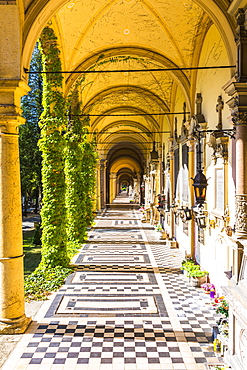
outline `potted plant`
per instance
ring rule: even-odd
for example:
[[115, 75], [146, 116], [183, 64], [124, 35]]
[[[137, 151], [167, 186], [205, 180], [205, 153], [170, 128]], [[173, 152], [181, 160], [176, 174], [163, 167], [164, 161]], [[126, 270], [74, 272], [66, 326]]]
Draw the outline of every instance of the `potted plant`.
[[196, 266], [188, 271], [190, 277], [190, 281], [191, 285], [196, 287], [200, 286], [203, 281], [205, 281], [206, 276], [208, 275], [208, 271], [204, 271], [200, 270], [200, 266], [198, 265], [194, 265]]
[[190, 280], [189, 276], [189, 271], [197, 266], [192, 258], [186, 258], [186, 259], [182, 261], [182, 264], [181, 269], [185, 275], [188, 281], [189, 280]]
[[216, 310], [216, 313], [221, 314], [226, 318], [228, 318], [229, 312], [229, 306], [228, 302], [224, 299], [223, 298], [220, 302], [220, 303]]
[[185, 270], [185, 267], [190, 264], [195, 264], [195, 260], [194, 262], [193, 258], [189, 257], [187, 257], [182, 261], [181, 265], [182, 265], [181, 269], [184, 270]]
[[156, 229], [156, 231], [160, 231], [159, 232], [163, 231], [163, 228], [162, 227], [159, 223], [155, 225]]

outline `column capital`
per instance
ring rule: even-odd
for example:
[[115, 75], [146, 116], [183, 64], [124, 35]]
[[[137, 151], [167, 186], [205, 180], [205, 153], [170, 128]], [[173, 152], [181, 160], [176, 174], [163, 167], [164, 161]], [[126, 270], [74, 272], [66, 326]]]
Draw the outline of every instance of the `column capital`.
[[247, 123], [247, 85], [246, 83], [238, 82], [231, 80], [223, 87], [224, 91], [230, 96], [230, 98], [226, 103], [229, 107], [231, 112], [231, 116], [233, 124], [237, 126], [240, 125], [246, 125]]
[[8, 79], [0, 79], [0, 131], [8, 133], [16, 133], [18, 126], [25, 123], [25, 118], [21, 117], [22, 111], [20, 107], [21, 97], [31, 90], [24, 80]]
[[112, 179], [116, 179], [117, 177], [117, 173], [115, 172], [110, 172], [110, 178]]
[[194, 152], [195, 145], [195, 141], [193, 137], [189, 136], [191, 137], [188, 137], [188, 142], [187, 140], [186, 144], [189, 148], [189, 152]]

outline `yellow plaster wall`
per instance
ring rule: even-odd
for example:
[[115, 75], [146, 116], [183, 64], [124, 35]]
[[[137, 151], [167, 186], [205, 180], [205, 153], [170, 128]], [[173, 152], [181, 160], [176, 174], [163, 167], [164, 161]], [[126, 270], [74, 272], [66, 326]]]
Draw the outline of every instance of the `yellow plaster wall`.
[[[223, 128], [232, 128], [231, 123], [229, 119], [230, 113], [228, 106], [226, 103], [229, 99], [222, 88], [233, 76], [235, 69], [211, 69], [207, 70], [202, 70], [198, 71], [196, 85], [196, 92], [202, 94], [202, 112], [208, 125], [208, 128], [215, 129], [218, 122], [218, 114], [216, 110], [217, 98], [221, 95], [224, 102], [224, 108], [222, 112], [222, 118]], [[227, 285], [227, 280], [223, 272], [228, 269], [227, 263], [229, 250], [221, 241], [219, 237], [222, 233], [222, 223], [215, 228], [205, 229], [205, 244], [200, 246], [200, 262], [203, 268], [209, 271], [211, 280], [214, 284]], [[231, 171], [231, 166], [224, 165], [222, 160], [218, 160], [216, 166], [212, 159], [213, 149], [206, 145], [205, 149], [206, 153], [206, 178], [208, 179], [207, 200], [208, 220], [215, 220], [215, 191], [215, 172], [216, 168], [225, 168], [224, 183], [224, 190], [225, 206], [228, 204], [234, 213], [235, 194]], [[223, 66], [232, 64], [231, 59], [235, 59], [233, 55], [229, 56], [229, 51], [224, 45], [223, 40], [216, 27], [212, 25], [208, 32], [203, 45], [199, 62], [199, 66]], [[229, 140], [229, 148], [231, 148], [231, 140]], [[219, 258], [221, 262], [221, 267], [219, 264]], [[207, 143], [210, 136], [207, 136]], [[225, 213], [223, 209], [222, 215]]]
[[[217, 119], [216, 105], [218, 96], [221, 95], [224, 102], [228, 101], [228, 97], [225, 93], [222, 88], [228, 80], [232, 77], [235, 70], [229, 69], [210, 69], [206, 70], [199, 70], [196, 83], [196, 93], [201, 93], [203, 98], [202, 105], [202, 112], [209, 127], [214, 129], [218, 122]], [[199, 62], [199, 66], [216, 66], [231, 65], [222, 39], [218, 31], [214, 25], [212, 25], [208, 32], [203, 45]], [[225, 104], [225, 108], [223, 111], [223, 126], [228, 128], [228, 122], [229, 110]]]
[[0, 27], [0, 78], [5, 78], [20, 79], [21, 59], [21, 52], [22, 48], [21, 41], [21, 28], [19, 14], [19, 10], [17, 5], [0, 5], [0, 20], [1, 18]]

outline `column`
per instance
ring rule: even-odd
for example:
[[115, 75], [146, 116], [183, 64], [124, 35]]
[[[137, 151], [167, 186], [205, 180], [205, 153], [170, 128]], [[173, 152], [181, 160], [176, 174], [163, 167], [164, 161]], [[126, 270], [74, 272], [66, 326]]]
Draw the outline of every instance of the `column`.
[[246, 117], [246, 122], [241, 124], [239, 120], [237, 127], [236, 128], [236, 236], [241, 239], [247, 239], [247, 175], [246, 171], [247, 161], [247, 115]]
[[28, 88], [23, 82], [15, 80], [0, 80], [0, 185], [0, 279], [1, 283], [0, 290], [0, 334], [16, 334], [23, 333], [32, 319], [26, 317], [24, 306], [24, 285], [23, 262], [22, 222], [20, 175], [18, 136], [18, 125], [24, 123], [24, 119], [19, 116], [20, 108], [19, 110], [20, 97], [27, 92]]
[[110, 197], [109, 202], [112, 203], [116, 196], [116, 173], [112, 172], [110, 174]]
[[101, 202], [100, 200], [101, 205], [101, 209], [105, 208], [106, 204], [106, 161], [105, 159], [101, 159], [100, 162], [100, 196]]
[[[173, 203], [175, 196], [174, 192], [175, 193], [174, 174], [174, 152], [172, 148], [173, 138], [171, 138], [169, 139], [170, 145], [169, 155], [170, 157], [170, 195], [171, 203]], [[174, 214], [172, 208], [170, 210], [170, 230], [169, 234], [171, 238], [174, 237], [175, 231], [175, 223]]]
[[230, 107], [233, 124], [235, 125], [236, 129], [236, 225], [235, 223], [236, 231], [236, 236], [241, 239], [247, 239], [247, 173], [246, 169], [247, 161], [247, 83], [247, 67], [246, 63], [247, 53], [247, 31], [245, 21], [247, 14], [247, 10], [239, 9], [236, 16], [237, 22], [236, 34], [237, 56], [237, 75], [236, 80], [232, 80], [223, 87], [226, 92], [230, 97], [230, 99], [227, 103]]
[[[188, 169], [189, 169], [188, 173], [189, 179], [188, 178], [189, 190], [189, 195], [190, 203], [189, 208], [193, 207], [194, 205], [194, 189], [192, 185], [192, 181], [191, 178], [194, 178], [195, 174], [195, 168], [194, 147], [194, 141], [192, 137], [187, 143], [188, 148], [189, 146], [188, 155]], [[195, 257], [195, 221], [193, 218], [192, 220], [187, 222], [189, 222], [189, 232], [190, 248], [190, 253], [192, 257]]]
[[140, 172], [137, 172], [137, 188], [138, 200], [137, 200], [140, 205], [141, 203], [141, 176]]
[[101, 209], [101, 170], [101, 164], [99, 159], [97, 162], [96, 183], [96, 209], [97, 211]]

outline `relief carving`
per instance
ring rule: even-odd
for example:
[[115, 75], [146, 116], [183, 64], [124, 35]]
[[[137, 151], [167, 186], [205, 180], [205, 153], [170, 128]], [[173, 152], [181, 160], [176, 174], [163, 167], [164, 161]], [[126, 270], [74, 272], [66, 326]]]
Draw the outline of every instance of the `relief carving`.
[[236, 195], [236, 226], [235, 224], [236, 229], [236, 233], [237, 237], [244, 238], [244, 239], [247, 238], [247, 195]]
[[243, 305], [239, 300], [239, 296], [235, 294], [234, 288], [228, 289], [227, 287], [227, 292], [225, 289], [225, 294], [230, 307], [234, 315], [241, 326], [245, 329], [246, 329], [247, 321], [247, 308], [243, 306]]
[[218, 158], [223, 158], [224, 163], [225, 165], [228, 161], [228, 146], [229, 138], [225, 132], [224, 133], [222, 122], [222, 112], [224, 107], [224, 103], [221, 96], [218, 96], [216, 108], [216, 112], [218, 113], [218, 122], [216, 126], [216, 130], [212, 133], [211, 132], [210, 139], [208, 144], [212, 149], [213, 147], [213, 153], [212, 157], [213, 157], [214, 164], [216, 164]]
[[235, 126], [240, 125], [247, 124], [247, 112], [245, 111], [240, 111], [237, 109], [235, 109], [231, 111], [232, 120]]
[[208, 144], [212, 149], [213, 147], [213, 153], [212, 157], [215, 165], [217, 163], [217, 159], [219, 158], [223, 158], [225, 165], [228, 161], [228, 146], [229, 138], [225, 136], [217, 137], [216, 136], [216, 135], [211, 134], [210, 136], [210, 140]]

